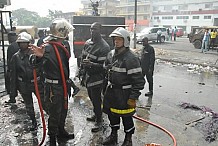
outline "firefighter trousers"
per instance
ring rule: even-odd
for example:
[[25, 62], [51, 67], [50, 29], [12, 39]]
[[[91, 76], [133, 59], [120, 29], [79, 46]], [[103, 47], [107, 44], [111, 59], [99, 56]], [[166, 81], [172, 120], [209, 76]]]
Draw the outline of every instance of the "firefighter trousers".
[[58, 134], [59, 131], [64, 129], [66, 117], [67, 117], [67, 113], [68, 109], [65, 109], [64, 106], [64, 94], [62, 85], [56, 84], [52, 84], [46, 83], [45, 86], [45, 99], [48, 106], [49, 115], [48, 124], [48, 135], [53, 136], [59, 135]]
[[101, 122], [102, 120], [102, 110], [101, 106], [102, 102], [101, 95], [102, 87], [98, 86], [100, 87], [96, 87], [92, 88], [94, 87], [90, 88], [87, 88], [88, 94], [91, 101], [93, 105], [93, 111], [97, 119], [97, 122]]
[[124, 132], [130, 134], [134, 134], [135, 129], [133, 120], [132, 116], [123, 117], [121, 117], [117, 116], [112, 114], [114, 113], [108, 112], [108, 117], [110, 122], [110, 126], [113, 132], [114, 129], [115, 131], [120, 129], [120, 122], [121, 118], [122, 118], [122, 122], [124, 127]]

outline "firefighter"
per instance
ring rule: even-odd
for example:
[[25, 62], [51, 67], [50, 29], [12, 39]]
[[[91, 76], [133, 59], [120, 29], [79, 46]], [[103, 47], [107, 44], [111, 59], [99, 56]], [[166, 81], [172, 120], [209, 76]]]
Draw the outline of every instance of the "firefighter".
[[70, 32], [74, 29], [72, 25], [65, 19], [58, 18], [54, 20], [50, 26], [50, 35], [44, 40], [48, 42], [46, 45], [39, 47], [32, 45], [32, 49], [34, 53], [37, 57], [36, 60], [40, 59], [43, 63], [43, 69], [44, 73], [43, 77], [45, 78], [45, 99], [49, 106], [48, 132], [49, 138], [50, 146], [56, 146], [57, 138], [62, 139], [73, 139], [75, 134], [68, 133], [65, 129], [65, 122], [68, 110], [68, 98], [66, 94], [66, 83], [68, 83], [69, 73], [69, 62], [70, 52], [64, 47], [63, 42]]
[[[18, 43], [16, 42], [17, 38], [17, 36], [16, 32], [9, 32], [8, 37], [10, 45], [8, 46], [7, 53], [7, 66], [6, 81], [6, 88], [8, 95], [10, 92], [10, 69], [11, 71], [10, 65], [11, 63], [10, 62], [12, 57], [19, 49]], [[16, 100], [11, 98], [7, 101], [4, 102], [6, 103], [16, 103]]]
[[37, 46], [41, 46], [43, 44], [43, 40], [46, 36], [45, 35], [45, 30], [39, 30], [38, 32], [39, 40], [37, 42]]
[[[11, 81], [10, 87], [11, 91], [10, 92], [10, 99], [14, 99], [15, 101], [15, 97], [18, 95], [18, 91], [19, 91], [24, 101], [25, 107], [26, 107], [26, 111], [30, 118], [32, 122], [32, 125], [30, 129], [31, 131], [37, 129], [37, 121], [36, 121], [34, 109], [33, 102], [32, 92], [35, 92], [33, 76], [33, 69], [29, 61], [29, 58], [32, 53], [30, 48], [29, 50], [29, 45], [32, 39], [31, 35], [25, 32], [23, 32], [18, 35], [18, 37], [16, 41], [17, 42], [19, 47], [19, 51], [13, 55], [11, 60], [10, 67], [11, 71], [10, 72], [10, 83]], [[37, 77], [38, 83], [39, 89], [43, 89], [41, 82], [40, 81], [40, 76]], [[43, 97], [43, 90], [40, 92], [42, 99]], [[37, 72], [39, 73], [41, 68], [37, 68]]]
[[83, 76], [82, 85], [85, 85], [88, 91], [88, 95], [93, 105], [93, 109], [94, 115], [90, 117], [87, 117], [87, 121], [95, 122], [95, 126], [90, 130], [93, 132], [97, 132], [101, 130], [102, 130], [102, 110], [101, 106], [102, 102], [101, 95], [103, 82], [105, 77], [105, 73], [103, 68], [103, 64], [109, 51], [110, 51], [110, 48], [108, 44], [101, 36], [101, 24], [97, 22], [94, 22], [91, 26], [90, 28], [91, 38], [87, 40], [82, 51], [81, 65], [80, 70], [80, 72], [84, 73], [81, 75]]
[[109, 53], [104, 65], [107, 71], [107, 77], [108, 83], [105, 91], [103, 105], [103, 110], [108, 116], [110, 123], [111, 130], [111, 134], [103, 141], [103, 145], [117, 145], [118, 136], [117, 132], [120, 127], [120, 118], [122, 118], [124, 129], [125, 134], [125, 138], [122, 146], [132, 146], [132, 135], [135, 129], [133, 120], [132, 116], [135, 112], [136, 105], [136, 101], [139, 97], [141, 93], [140, 92], [144, 87], [145, 82], [140, 64], [140, 60], [131, 52], [129, 47], [130, 45], [130, 36], [127, 30], [121, 27], [116, 28], [110, 35], [113, 39], [114, 44], [115, 46], [115, 50], [113, 50]]
[[142, 39], [143, 47], [141, 53], [141, 62], [142, 72], [145, 77], [146, 75], [147, 82], [148, 80], [149, 88], [149, 92], [145, 93], [145, 96], [152, 96], [153, 94], [153, 75], [154, 69], [155, 57], [155, 53], [154, 48], [150, 45], [148, 43], [148, 39], [149, 38], [145, 37]]

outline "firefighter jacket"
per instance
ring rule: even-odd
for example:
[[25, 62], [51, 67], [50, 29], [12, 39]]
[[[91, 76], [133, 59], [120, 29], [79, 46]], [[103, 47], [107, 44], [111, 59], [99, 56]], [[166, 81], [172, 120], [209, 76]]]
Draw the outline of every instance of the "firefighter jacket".
[[106, 60], [106, 57], [110, 50], [110, 48], [106, 41], [102, 38], [98, 41], [99, 42], [94, 43], [90, 40], [92, 39], [87, 40], [83, 49], [82, 54], [81, 61], [82, 63], [83, 59], [88, 59], [92, 62], [96, 64], [89, 67], [87, 67], [82, 64], [80, 70], [83, 70], [83, 79], [84, 85], [88, 88], [102, 86], [105, 76], [105, 71], [103, 68], [104, 61]]
[[141, 65], [143, 74], [144, 74], [149, 71], [152, 71], [152, 73], [154, 69], [155, 57], [155, 52], [153, 47], [148, 44], [144, 46], [143, 47], [141, 53]]
[[[60, 66], [56, 55], [55, 50], [51, 44], [47, 44], [45, 47], [45, 51], [43, 57], [42, 56], [43, 64], [43, 68], [45, 80], [52, 81], [57, 81], [59, 85], [60, 83], [62, 86], [62, 79], [60, 70]], [[69, 59], [66, 54], [66, 53], [61, 47], [57, 46], [58, 52], [59, 52], [62, 63], [63, 68], [66, 81], [69, 77]], [[69, 47], [66, 47], [68, 51], [69, 55], [70, 53]]]
[[[29, 58], [31, 54], [30, 51], [26, 53], [24, 52], [20, 49], [18, 52], [13, 55], [11, 60], [10, 67], [11, 71], [10, 78], [10, 89], [11, 89], [10, 93], [10, 97], [16, 97], [17, 95], [17, 91], [18, 91], [22, 94], [23, 94], [35, 91], [34, 86], [33, 68], [30, 63]], [[41, 71], [41, 69], [39, 66], [37, 69], [36, 67], [37, 75], [40, 75]], [[40, 83], [40, 76], [37, 77], [38, 83]]]
[[125, 48], [127, 49], [119, 54], [116, 54], [115, 50], [113, 50], [109, 53], [104, 65], [107, 70], [107, 78], [108, 82], [107, 87], [105, 91], [103, 104], [103, 108], [104, 112], [111, 112], [119, 116], [130, 116], [134, 114], [135, 112], [135, 108], [130, 109], [127, 103], [128, 99], [132, 99], [137, 100], [139, 97], [141, 93], [140, 92], [144, 87], [145, 81], [143, 76], [139, 58], [134, 55], [129, 49], [130, 48]]

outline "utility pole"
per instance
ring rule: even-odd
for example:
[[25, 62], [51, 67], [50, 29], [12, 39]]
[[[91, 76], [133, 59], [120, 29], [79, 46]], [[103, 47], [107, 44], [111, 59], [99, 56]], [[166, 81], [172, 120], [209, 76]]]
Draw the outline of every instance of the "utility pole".
[[136, 49], [136, 33], [137, 19], [137, 0], [135, 0], [135, 7], [134, 16], [135, 14], [134, 19], [134, 27], [133, 25], [134, 29], [134, 47], [132, 48]]

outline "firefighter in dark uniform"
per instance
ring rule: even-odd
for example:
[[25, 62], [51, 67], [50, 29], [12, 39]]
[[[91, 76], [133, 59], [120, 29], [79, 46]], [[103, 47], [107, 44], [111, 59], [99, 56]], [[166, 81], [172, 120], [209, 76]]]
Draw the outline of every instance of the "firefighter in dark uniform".
[[155, 53], [154, 48], [150, 45], [148, 43], [148, 38], [146, 37], [142, 39], [143, 47], [141, 53], [141, 62], [142, 72], [144, 76], [146, 76], [147, 81], [149, 85], [149, 92], [145, 93], [145, 96], [152, 96], [153, 94], [153, 75], [154, 69], [155, 57]]
[[133, 120], [132, 116], [135, 112], [136, 105], [136, 101], [139, 97], [141, 93], [140, 92], [144, 87], [145, 81], [143, 76], [139, 58], [134, 55], [130, 50], [129, 45], [130, 47], [130, 36], [127, 30], [123, 28], [119, 27], [113, 31], [110, 35], [113, 39], [114, 44], [115, 46], [115, 50], [113, 50], [109, 53], [104, 65], [107, 70], [107, 78], [108, 82], [107, 86], [105, 90], [103, 105], [103, 110], [108, 116], [110, 122], [110, 126], [112, 130], [110, 136], [103, 141], [103, 145], [116, 145], [118, 137], [117, 132], [120, 127], [120, 118], [122, 118], [124, 128], [124, 132], [126, 133], [124, 141], [122, 146], [132, 146], [132, 135], [135, 129]]
[[68, 82], [69, 74], [69, 62], [70, 52], [64, 47], [63, 42], [68, 35], [70, 31], [73, 31], [73, 27], [68, 21], [64, 19], [58, 18], [53, 21], [50, 27], [51, 34], [44, 40], [48, 43], [44, 46], [39, 47], [35, 46], [32, 46], [32, 50], [37, 57], [37, 61], [40, 58], [43, 63], [43, 67], [45, 82], [45, 99], [49, 106], [48, 132], [49, 138], [50, 146], [56, 146], [57, 138], [62, 139], [74, 139], [74, 134], [68, 133], [65, 129], [65, 122], [68, 110], [68, 98], [66, 92], [66, 87]]
[[[10, 93], [10, 72], [11, 68], [10, 67], [11, 63], [10, 62], [13, 55], [17, 52], [18, 52], [19, 48], [17, 41], [16, 43], [17, 38], [17, 34], [14, 32], [9, 32], [8, 37], [10, 45], [8, 46], [7, 53], [7, 66], [6, 81], [6, 87], [7, 93]], [[16, 100], [12, 98], [11, 98], [7, 101], [4, 102], [6, 103], [16, 103]]]
[[87, 121], [89, 121], [96, 122], [94, 128], [91, 129], [92, 132], [97, 132], [101, 130], [102, 128], [102, 106], [101, 108], [102, 101], [101, 96], [104, 78], [105, 78], [105, 73], [103, 68], [103, 64], [109, 51], [110, 51], [110, 48], [108, 44], [101, 36], [101, 24], [97, 22], [96, 22], [92, 24], [90, 29], [91, 37], [90, 39], [86, 41], [85, 45], [82, 51], [81, 65], [80, 70], [80, 72], [84, 73], [82, 75], [83, 77], [82, 84], [85, 85], [88, 91], [88, 94], [93, 106], [94, 115], [90, 117], [87, 117]]
[[[29, 130], [35, 130], [37, 127], [37, 123], [34, 110], [32, 92], [34, 92], [35, 93], [33, 73], [33, 68], [30, 63], [29, 60], [30, 55], [32, 54], [31, 49], [28, 48], [32, 38], [31, 35], [25, 32], [21, 32], [18, 36], [17, 42], [20, 48], [18, 52], [14, 54], [11, 60], [10, 67], [11, 71], [10, 78], [10, 83], [11, 81], [10, 87], [11, 91], [10, 92], [10, 99], [14, 99], [18, 95], [18, 91], [19, 91], [24, 101], [25, 107], [26, 107], [26, 111], [32, 121], [32, 126]], [[40, 81], [40, 76], [37, 77], [38, 83], [39, 89], [43, 89], [43, 87]], [[43, 90], [41, 90], [40, 94], [42, 99], [43, 99]], [[38, 73], [40, 72], [40, 68], [36, 69]]]

